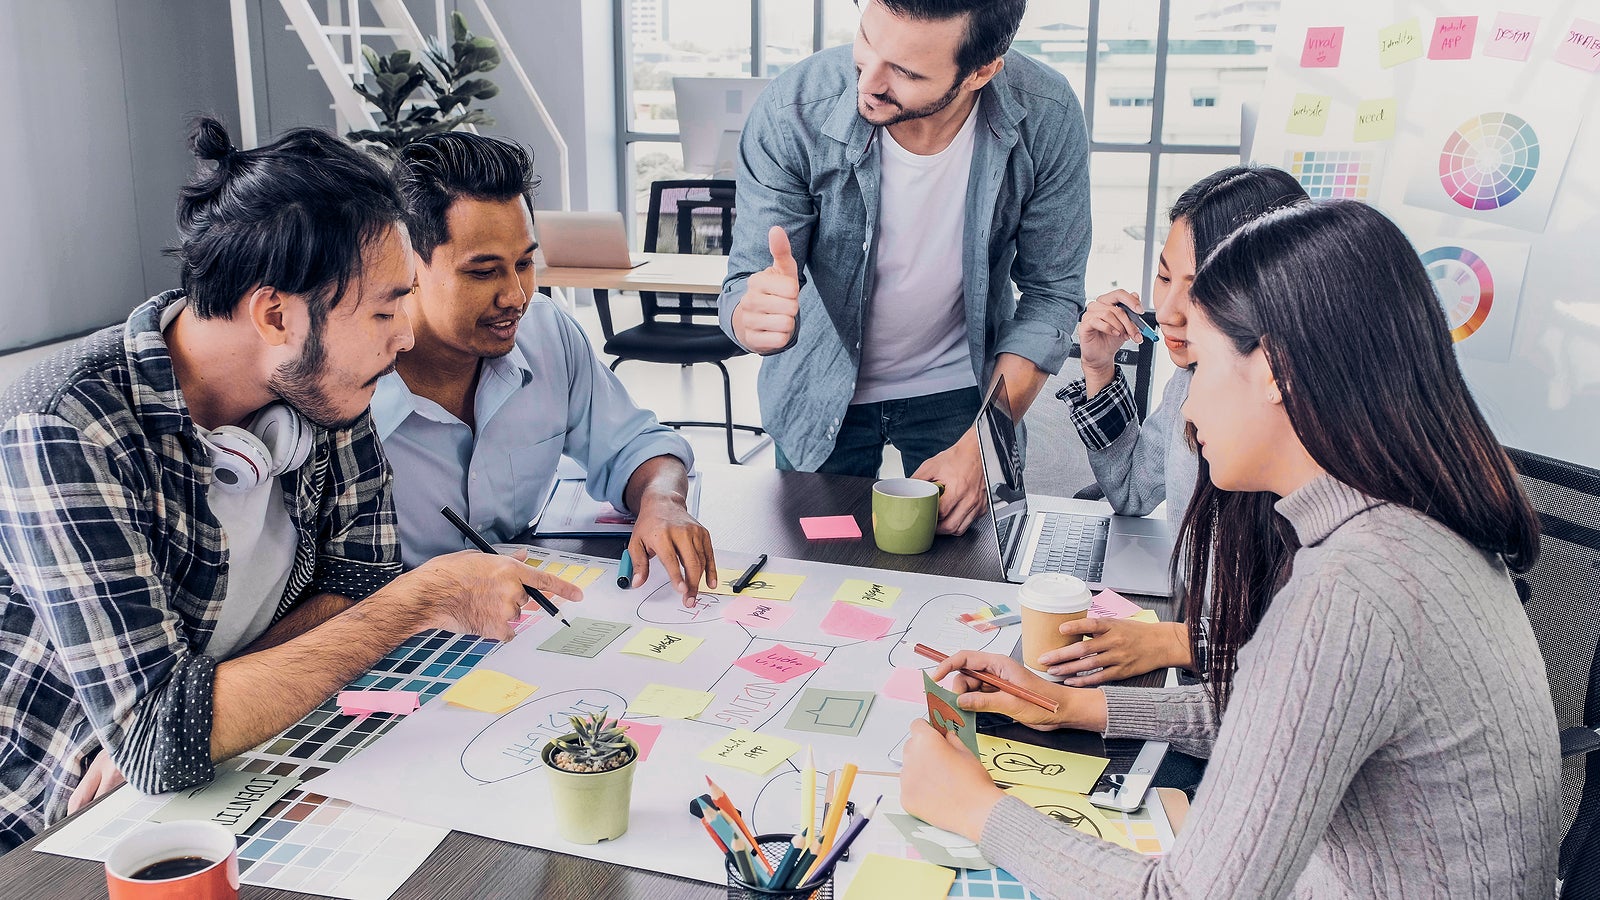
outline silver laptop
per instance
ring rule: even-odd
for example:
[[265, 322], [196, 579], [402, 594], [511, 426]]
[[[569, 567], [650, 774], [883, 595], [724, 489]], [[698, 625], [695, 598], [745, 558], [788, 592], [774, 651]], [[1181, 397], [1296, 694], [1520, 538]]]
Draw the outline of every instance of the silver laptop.
[[630, 269], [648, 262], [647, 257], [630, 253], [621, 212], [605, 212], [537, 210], [535, 214], [536, 235], [547, 266], [554, 267]]
[[1023, 479], [1023, 467], [1014, 418], [1007, 397], [1003, 378], [997, 378], [979, 413], [978, 430], [986, 485], [1005, 579], [1019, 583], [1035, 572], [1061, 572], [1082, 578], [1091, 588], [1158, 596], [1171, 596], [1170, 563], [1174, 547], [1172, 532], [1166, 520], [1112, 515], [1104, 502], [1026, 495]]

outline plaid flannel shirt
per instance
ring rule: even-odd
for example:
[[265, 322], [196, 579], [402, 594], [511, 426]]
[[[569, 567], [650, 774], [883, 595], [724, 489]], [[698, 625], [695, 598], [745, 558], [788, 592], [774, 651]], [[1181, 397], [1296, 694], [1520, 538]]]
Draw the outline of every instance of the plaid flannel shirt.
[[[0, 799], [0, 853], [61, 817], [93, 751], [103, 746], [133, 786], [148, 794], [206, 783], [213, 775], [210, 745], [215, 659], [204, 655], [227, 592], [228, 554], [220, 525], [206, 502], [213, 470], [177, 384], [160, 323], [163, 309], [184, 295], [170, 290], [137, 307], [124, 326], [112, 326], [76, 343], [36, 367], [0, 397]], [[368, 415], [356, 424], [342, 431], [315, 430], [315, 447], [308, 463], [282, 477], [288, 511], [298, 537], [295, 559], [277, 618], [316, 593], [334, 593], [360, 601], [400, 572], [389, 471]]]
[[1138, 421], [1138, 414], [1132, 391], [1120, 367], [1116, 367], [1111, 382], [1091, 398], [1087, 397], [1086, 380], [1077, 379], [1055, 393], [1056, 398], [1070, 405], [1070, 417], [1081, 438], [1090, 450], [1104, 450], [1114, 442], [1128, 425]]

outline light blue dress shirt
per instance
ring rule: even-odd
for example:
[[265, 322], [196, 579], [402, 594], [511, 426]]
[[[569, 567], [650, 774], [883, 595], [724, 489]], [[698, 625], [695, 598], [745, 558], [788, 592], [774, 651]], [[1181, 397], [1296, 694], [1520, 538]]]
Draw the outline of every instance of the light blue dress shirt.
[[476, 431], [434, 402], [411, 392], [398, 371], [380, 379], [370, 408], [394, 475], [393, 488], [404, 565], [411, 569], [436, 556], [470, 547], [439, 511], [450, 505], [491, 542], [505, 542], [523, 531], [548, 497], [561, 455], [570, 456], [585, 468], [590, 495], [625, 510], [623, 496], [629, 479], [640, 464], [656, 456], [673, 455], [692, 469], [694, 456], [686, 441], [632, 401], [623, 385], [596, 355], [578, 323], [547, 300], [536, 299], [524, 315], [513, 351], [501, 358], [483, 360], [475, 398]]

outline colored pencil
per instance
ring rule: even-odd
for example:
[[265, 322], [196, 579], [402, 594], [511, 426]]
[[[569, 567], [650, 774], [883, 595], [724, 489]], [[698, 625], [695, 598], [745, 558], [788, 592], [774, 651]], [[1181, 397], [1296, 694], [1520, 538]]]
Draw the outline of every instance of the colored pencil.
[[803, 833], [808, 835], [815, 832], [815, 806], [816, 772], [813, 752], [812, 748], [808, 745], [805, 765], [802, 771], [802, 815]]
[[[858, 768], [854, 763], [847, 763], [843, 768], [839, 783], [835, 788], [831, 799], [832, 807], [823, 825], [821, 834], [822, 848], [818, 855], [819, 861], [832, 849], [839, 827], [848, 805], [849, 796]], [[807, 880], [812, 877], [816, 870], [816, 862], [806, 873]]]
[[[960, 672], [983, 683], [1041, 707], [1051, 712], [1059, 712], [1059, 703], [1034, 691], [984, 672], [961, 668]], [[949, 656], [919, 643], [914, 648], [916, 653], [935, 662], [944, 662]]]
[[[716, 805], [736, 827], [748, 843], [754, 847], [759, 847], [759, 843], [738, 812], [728, 795], [706, 775], [706, 780], [711, 789], [710, 793]], [[775, 871], [770, 863], [766, 860], [764, 855], [758, 854], [758, 858], [769, 876]]]
[[742, 880], [751, 887], [762, 888], [766, 886], [765, 881], [758, 875], [750, 857], [749, 844], [741, 837], [735, 837], [730, 849], [737, 869]]
[[841, 838], [835, 842], [833, 848], [829, 851], [812, 866], [812, 874], [796, 885], [797, 888], [818, 882], [825, 880], [828, 874], [866, 826], [875, 813], [882, 799], [881, 794], [865, 811], [857, 816]]
[[806, 841], [806, 833], [802, 832], [791, 840], [791, 845], [782, 858], [772, 878], [769, 882], [769, 886], [775, 889], [781, 889], [789, 881], [798, 860], [803, 854]]

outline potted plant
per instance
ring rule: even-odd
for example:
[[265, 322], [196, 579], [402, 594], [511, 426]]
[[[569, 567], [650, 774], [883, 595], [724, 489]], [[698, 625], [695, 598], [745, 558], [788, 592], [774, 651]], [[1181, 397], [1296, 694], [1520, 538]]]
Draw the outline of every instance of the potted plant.
[[566, 840], [576, 843], [593, 844], [619, 837], [627, 831], [635, 764], [639, 757], [639, 748], [616, 720], [607, 721], [607, 709], [597, 714], [584, 717], [569, 717], [574, 731], [552, 740], [543, 750], [542, 759], [550, 774], [551, 793], [558, 833]]
[[[393, 152], [427, 135], [449, 131], [464, 125], [492, 126], [495, 120], [481, 109], [469, 109], [472, 100], [486, 100], [498, 95], [498, 87], [489, 80], [472, 76], [495, 69], [502, 59], [494, 39], [473, 35], [467, 28], [465, 17], [457, 10], [450, 17], [451, 39], [448, 48], [430, 37], [424, 59], [414, 59], [410, 50], [400, 49], [384, 57], [364, 45], [360, 50], [375, 84], [371, 89], [361, 82], [353, 82], [354, 90], [380, 111], [379, 128], [353, 131], [346, 136], [352, 141], [378, 144]], [[413, 94], [425, 85], [434, 94], [430, 101], [409, 105]]]

